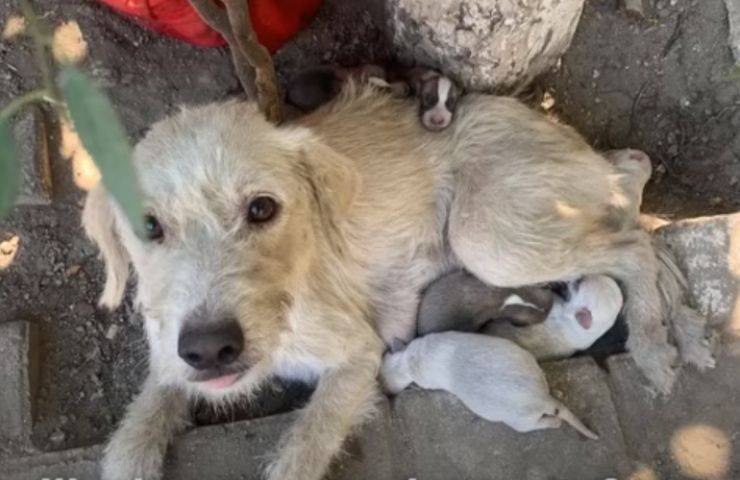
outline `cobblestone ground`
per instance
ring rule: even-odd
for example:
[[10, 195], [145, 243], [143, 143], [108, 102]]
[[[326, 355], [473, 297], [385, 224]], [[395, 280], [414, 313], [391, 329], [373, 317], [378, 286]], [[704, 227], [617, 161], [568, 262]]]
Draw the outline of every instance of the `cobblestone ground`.
[[[708, 374], [685, 369], [674, 394], [665, 400], [649, 397], [631, 359], [623, 354], [598, 363], [584, 357], [545, 366], [554, 392], [602, 436], [598, 442], [584, 441], [569, 429], [521, 435], [474, 417], [448, 394], [410, 390], [380, 406], [380, 414], [347, 445], [348, 454], [331, 473], [336, 479], [596, 479], [740, 479], [740, 447], [738, 441], [740, 382], [737, 374], [740, 346], [735, 333], [740, 330], [740, 221], [737, 214], [675, 223], [662, 230], [689, 277], [694, 304], [708, 316], [717, 333], [718, 367]], [[116, 312], [103, 312], [94, 305], [101, 289], [102, 265], [78, 225], [81, 201], [94, 176], [75, 138], [42, 109], [19, 118], [16, 128], [29, 181], [17, 208], [0, 225], [0, 472], [11, 480], [50, 478], [95, 478], [101, 442], [111, 432], [137, 388], [147, 367], [140, 319], [132, 310], [130, 298]], [[656, 175], [647, 188], [648, 208], [677, 218], [737, 211], [740, 206], [737, 178], [740, 161], [740, 83], [730, 78], [732, 54], [720, 44], [729, 32], [722, 0], [644, 1], [649, 7], [641, 19], [616, 8], [614, 1], [588, 0], [577, 35], [561, 69], [538, 84], [533, 103], [545, 92], [556, 101], [551, 111], [573, 124], [598, 147], [643, 147], [653, 158]], [[110, 94], [133, 141], [139, 138], [150, 124], [184, 104], [222, 100], [240, 92], [226, 50], [203, 50], [152, 35], [94, 2], [40, 0], [33, 3], [53, 28], [75, 21], [88, 45], [82, 64]], [[309, 392], [296, 385], [277, 385], [251, 407], [226, 417], [199, 410], [198, 424], [227, 423], [196, 428], [177, 440], [168, 462], [168, 479], [259, 478], [259, 465]], [[282, 80], [303, 66], [321, 63], [356, 64], [387, 59], [382, 2], [329, 0], [314, 24], [275, 56]], [[32, 87], [38, 81], [27, 42], [2, 40], [0, 44], [0, 104]], [[16, 12], [16, 1], [0, 0], [0, 23]]]

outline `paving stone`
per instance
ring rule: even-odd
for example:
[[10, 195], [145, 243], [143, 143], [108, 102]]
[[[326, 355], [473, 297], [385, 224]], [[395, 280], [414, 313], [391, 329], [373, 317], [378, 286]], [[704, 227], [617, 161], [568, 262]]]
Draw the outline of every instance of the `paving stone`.
[[38, 376], [38, 345], [36, 327], [32, 324], [23, 320], [0, 324], [0, 438], [25, 446], [29, 440], [33, 422], [33, 414], [34, 398]]
[[567, 480], [621, 478], [634, 468], [628, 457], [605, 375], [589, 357], [583, 357], [544, 365], [552, 391], [588, 425], [602, 437], [597, 441], [585, 440], [567, 425], [559, 429], [520, 434], [500, 423], [492, 423], [479, 418], [466, 409], [454, 396], [445, 392], [413, 390], [403, 392], [393, 400], [391, 408], [397, 452], [405, 459], [397, 465], [399, 479], [416, 478], [422, 480], [476, 479], [497, 480], [530, 480], [563, 479]]
[[686, 274], [695, 306], [706, 315], [713, 326], [726, 326], [731, 330], [740, 330], [740, 213], [729, 215], [705, 217], [674, 222], [659, 229], [658, 234], [663, 237], [676, 255], [680, 266]]
[[[173, 446], [168, 461], [166, 480], [224, 480], [238, 478], [242, 480], [261, 480], [263, 469], [272, 454], [280, 437], [296, 419], [297, 412], [250, 421], [200, 428], [185, 435]], [[355, 436], [349, 440], [345, 448], [347, 455], [335, 466], [329, 478], [333, 480], [392, 480], [392, 452], [390, 442], [388, 404], [384, 402], [378, 415]]]
[[630, 14], [634, 15], [638, 17], [644, 17], [645, 11], [644, 7], [643, 0], [621, 0], [621, 5], [624, 10]]
[[20, 192], [15, 204], [21, 205], [47, 205], [51, 202], [52, 184], [51, 167], [49, 158], [47, 123], [40, 108], [34, 106], [28, 108], [16, 118], [13, 127], [14, 137], [16, 141], [16, 149], [21, 169], [21, 181]]
[[740, 3], [736, 0], [725, 0], [725, 4], [728, 12], [729, 34], [728, 43], [733, 53], [737, 67], [740, 66]]
[[68, 480], [72, 479], [79, 480], [99, 480], [98, 461], [102, 451], [102, 447], [96, 446], [94, 447], [47, 453], [19, 459], [5, 464], [0, 463], [3, 474], [2, 478], [9, 480], [38, 480], [47, 479], [51, 480], [60, 479]]
[[688, 368], [684, 369], [672, 394], [667, 398], [655, 398], [645, 389], [641, 374], [629, 355], [612, 356], [607, 362], [614, 400], [629, 453], [647, 465], [646, 469], [652, 472], [654, 479], [740, 479], [740, 410], [737, 405], [740, 400], [740, 383], [737, 378], [740, 367], [740, 352], [736, 345], [723, 345], [716, 369], [704, 373]]
[[[262, 479], [263, 468], [283, 432], [296, 420], [297, 412], [253, 420], [196, 428], [179, 437], [171, 447], [165, 466], [165, 480], [237, 480]], [[388, 404], [386, 400], [380, 406], [380, 413], [347, 442], [345, 454], [333, 469], [328, 480], [393, 480], [393, 469]], [[102, 453], [102, 446], [95, 446], [90, 448], [48, 453], [13, 461], [0, 466], [7, 480], [39, 480], [43, 478], [74, 478], [78, 480], [97, 480], [99, 476], [98, 463]]]

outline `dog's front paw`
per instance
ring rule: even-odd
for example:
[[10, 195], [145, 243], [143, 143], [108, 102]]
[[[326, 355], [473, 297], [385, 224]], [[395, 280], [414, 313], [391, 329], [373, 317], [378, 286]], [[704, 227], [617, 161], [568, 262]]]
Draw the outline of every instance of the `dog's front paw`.
[[677, 361], [678, 353], [674, 346], [666, 345], [661, 347], [654, 346], [649, 355], [643, 356], [636, 360], [640, 368], [651, 384], [653, 392], [659, 394], [666, 395], [670, 394], [677, 379], [678, 372], [675, 366]]
[[716, 361], [714, 355], [711, 341], [707, 339], [703, 339], [698, 342], [696, 342], [689, 346], [687, 346], [680, 350], [682, 360], [686, 363], [692, 365], [702, 372], [709, 369], [713, 369], [716, 365]]
[[162, 476], [162, 467], [165, 453], [156, 445], [152, 446], [144, 440], [129, 437], [123, 432], [118, 432], [112, 439], [106, 448], [101, 464], [101, 480], [160, 480]]

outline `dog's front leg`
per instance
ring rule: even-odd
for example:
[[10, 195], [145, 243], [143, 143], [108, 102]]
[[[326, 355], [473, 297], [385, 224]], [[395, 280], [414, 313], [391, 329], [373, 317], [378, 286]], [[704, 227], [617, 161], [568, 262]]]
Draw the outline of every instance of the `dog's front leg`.
[[321, 378], [309, 404], [304, 409], [300, 418], [284, 438], [276, 461], [267, 468], [268, 480], [318, 480], [323, 478], [332, 459], [340, 450], [345, 439], [350, 433], [352, 428], [360, 424], [372, 414], [378, 394], [376, 378], [381, 356], [377, 354], [363, 359], [353, 359], [353, 364], [340, 367], [325, 373]]
[[155, 480], [161, 478], [163, 461], [167, 446], [175, 434], [182, 430], [188, 422], [189, 414], [187, 396], [182, 390], [160, 386], [150, 374], [145, 383], [142, 391], [129, 407], [121, 424], [107, 445], [102, 463], [102, 480]]

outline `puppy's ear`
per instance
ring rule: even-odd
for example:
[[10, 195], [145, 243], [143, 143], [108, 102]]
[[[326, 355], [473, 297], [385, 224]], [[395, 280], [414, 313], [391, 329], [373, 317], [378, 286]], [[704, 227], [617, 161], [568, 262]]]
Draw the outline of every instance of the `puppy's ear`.
[[355, 166], [351, 160], [338, 152], [318, 141], [312, 141], [303, 148], [301, 165], [304, 171], [304, 175], [309, 182], [314, 196], [317, 201], [322, 212], [329, 214], [332, 218], [341, 217], [349, 211], [353, 203], [360, 185], [360, 178]]
[[105, 263], [106, 277], [104, 290], [99, 301], [100, 306], [114, 309], [119, 305], [123, 297], [129, 273], [130, 258], [120, 240], [116, 224], [116, 218], [107, 193], [101, 182], [89, 192], [85, 204], [82, 214], [82, 224], [89, 238], [95, 242], [100, 250]]

